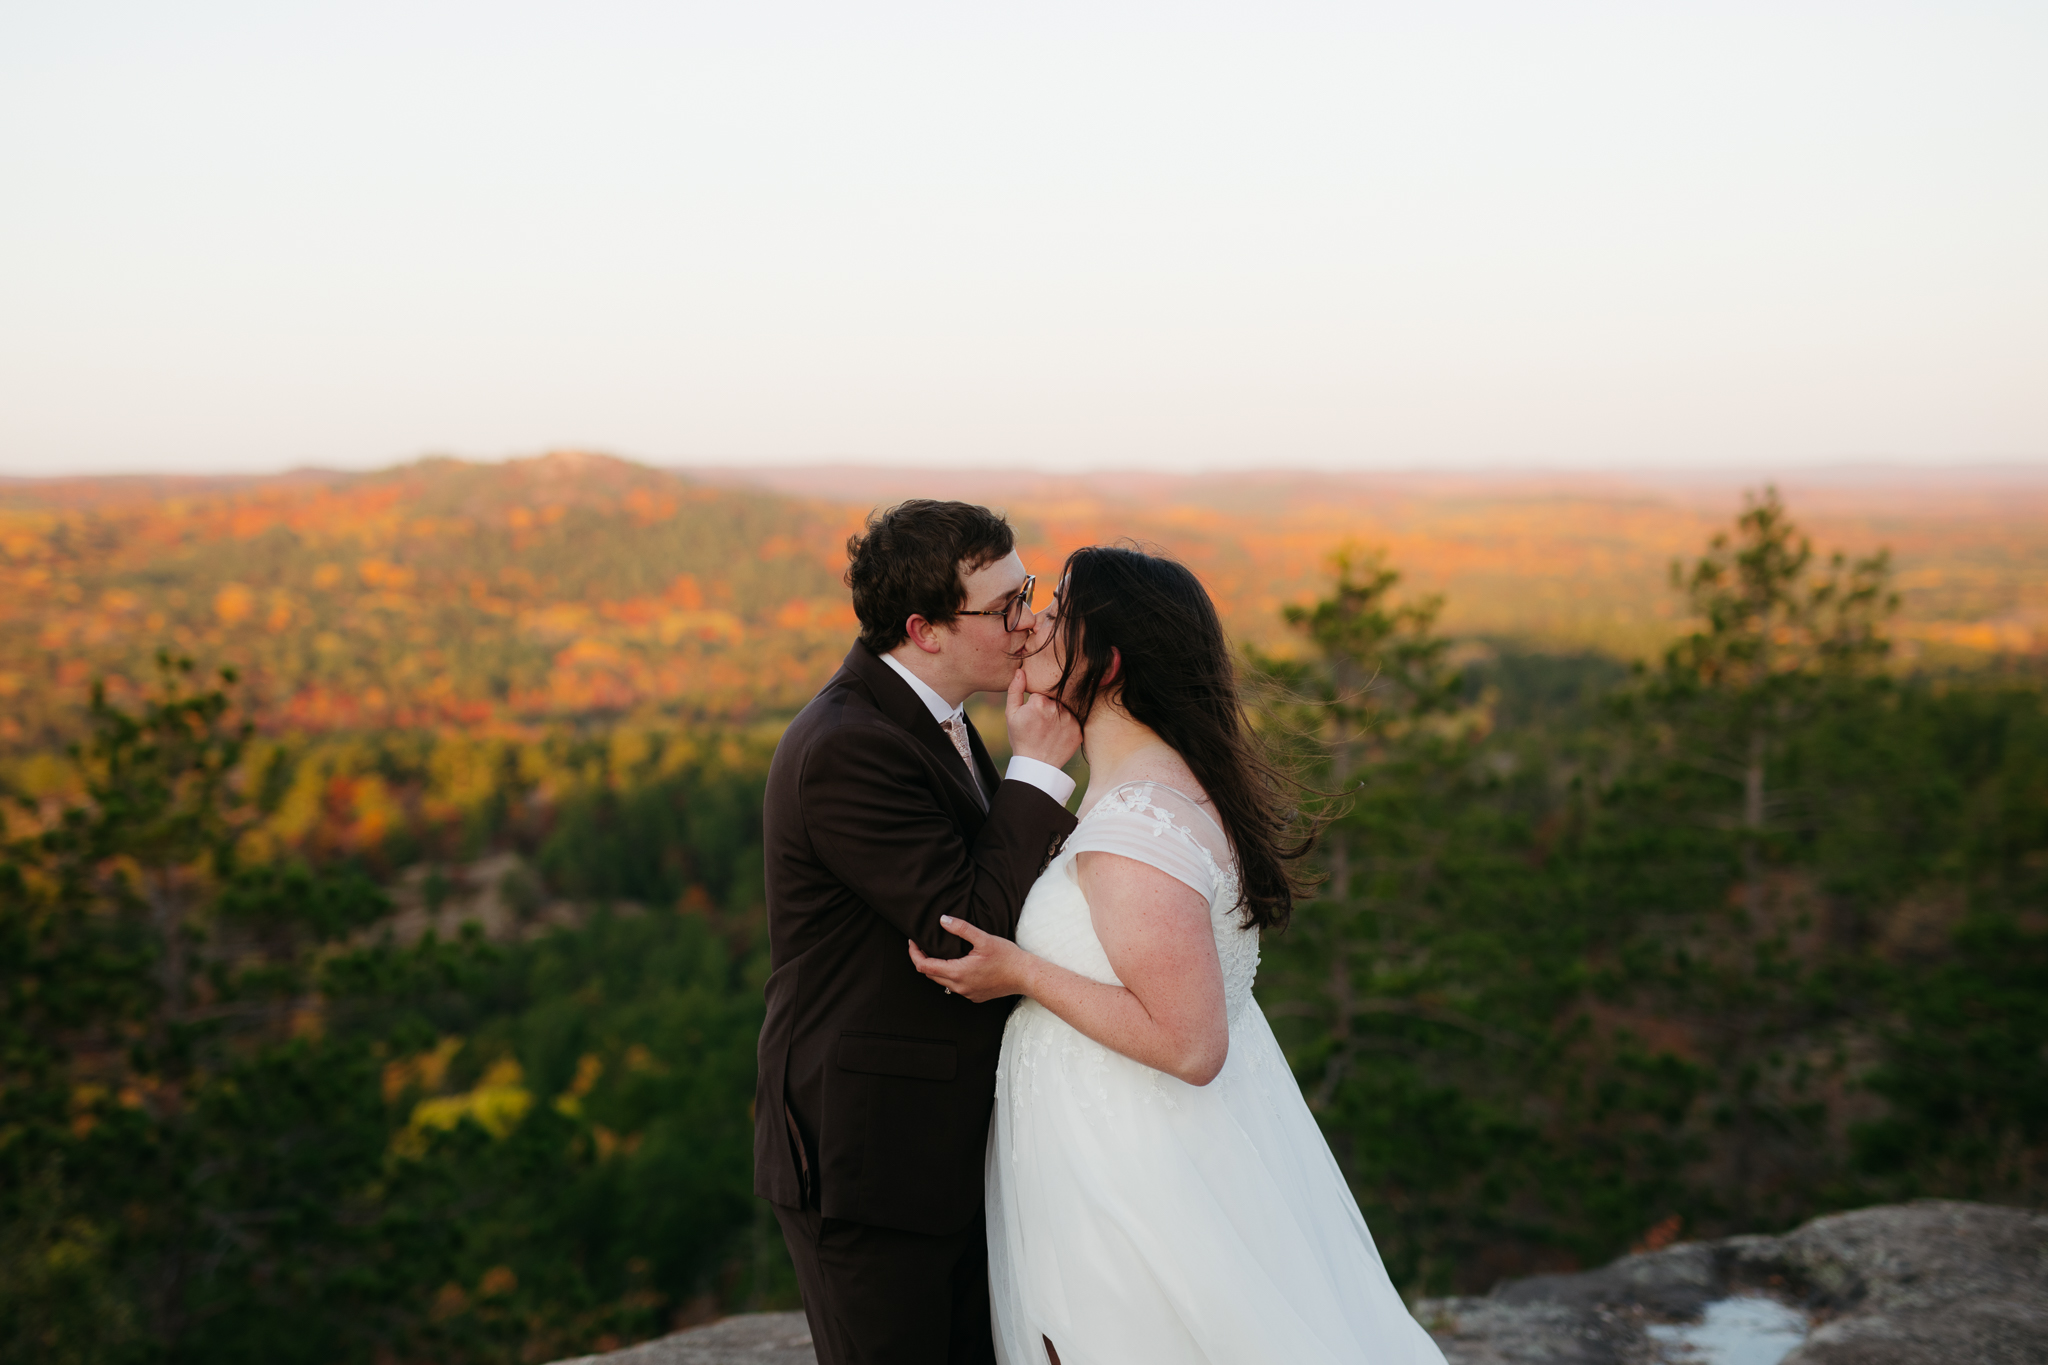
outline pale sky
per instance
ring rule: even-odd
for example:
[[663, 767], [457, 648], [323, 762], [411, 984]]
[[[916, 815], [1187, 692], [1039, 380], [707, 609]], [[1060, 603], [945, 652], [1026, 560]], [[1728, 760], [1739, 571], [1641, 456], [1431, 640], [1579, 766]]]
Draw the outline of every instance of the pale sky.
[[433, 451], [487, 459], [578, 446], [665, 464], [834, 461], [1081, 468], [1795, 466], [1842, 461], [2048, 462], [2048, 3], [1291, 3], [604, 3], [227, 3], [0, 0], [0, 474], [383, 465]]

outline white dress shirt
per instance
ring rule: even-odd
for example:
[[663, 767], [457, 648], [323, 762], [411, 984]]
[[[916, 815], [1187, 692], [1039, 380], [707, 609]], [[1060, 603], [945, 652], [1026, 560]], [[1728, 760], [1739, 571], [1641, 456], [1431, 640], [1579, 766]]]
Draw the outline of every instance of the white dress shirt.
[[[1024, 782], [1039, 789], [1064, 806], [1075, 789], [1075, 780], [1060, 769], [1042, 761], [1013, 754], [1006, 769], [1005, 778]], [[891, 654], [884, 653], [879, 658], [906, 681], [936, 721], [943, 726], [950, 720], [965, 726], [964, 705], [953, 706]]]

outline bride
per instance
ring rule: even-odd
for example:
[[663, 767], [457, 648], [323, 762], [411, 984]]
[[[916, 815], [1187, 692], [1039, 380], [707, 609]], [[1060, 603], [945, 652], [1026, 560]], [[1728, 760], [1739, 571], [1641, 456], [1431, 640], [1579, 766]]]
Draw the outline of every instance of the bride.
[[1078, 826], [1029, 892], [1014, 944], [952, 919], [945, 925], [974, 946], [967, 957], [941, 961], [909, 948], [918, 971], [974, 1001], [1022, 994], [1004, 1035], [987, 1164], [989, 1262], [997, 1355], [1004, 1365], [1237, 1365], [1241, 1362], [1442, 1365], [1443, 1357], [1392, 1287], [1359, 1211], [1252, 994], [1261, 929], [1284, 927], [1296, 887], [1288, 866], [1306, 852], [1241, 711], [1229, 649], [1213, 606], [1194, 575], [1173, 561], [1121, 548], [1085, 548], [1069, 558], [1057, 599], [1034, 628], [1025, 681], [1071, 708], [1083, 720], [1090, 781]]

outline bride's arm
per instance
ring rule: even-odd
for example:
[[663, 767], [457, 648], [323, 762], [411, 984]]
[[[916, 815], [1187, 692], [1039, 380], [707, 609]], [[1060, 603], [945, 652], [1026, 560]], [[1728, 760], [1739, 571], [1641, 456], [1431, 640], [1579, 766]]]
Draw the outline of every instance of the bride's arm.
[[1121, 1054], [1195, 1085], [1206, 1085], [1223, 1069], [1229, 1043], [1222, 977], [1206, 900], [1194, 889], [1159, 869], [1110, 852], [1084, 852], [1077, 857], [1078, 876], [1101, 944], [1122, 986], [1105, 985], [1053, 964], [962, 921], [942, 920], [942, 926], [973, 944], [969, 956], [951, 960], [931, 959], [912, 944], [911, 955], [916, 968], [942, 985], [977, 1001], [1017, 994], [1030, 996], [1084, 1035]]

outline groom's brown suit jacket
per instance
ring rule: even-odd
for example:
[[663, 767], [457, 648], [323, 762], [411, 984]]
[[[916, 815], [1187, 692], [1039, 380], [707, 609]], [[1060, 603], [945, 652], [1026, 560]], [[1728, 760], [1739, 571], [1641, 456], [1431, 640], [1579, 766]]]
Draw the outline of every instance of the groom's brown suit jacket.
[[838, 672], [784, 732], [772, 763], [763, 807], [771, 967], [759, 1051], [755, 1122], [755, 1190], [774, 1204], [819, 1209], [824, 1216], [936, 1236], [964, 1228], [982, 1206], [984, 1152], [1002, 1034], [1012, 999], [973, 1004], [918, 974], [909, 960], [908, 939], [938, 958], [963, 956], [968, 946], [938, 924], [943, 913], [1011, 938], [1028, 888], [1076, 822], [1057, 801], [1030, 784], [1000, 779], [979, 735], [970, 734], [971, 751], [989, 799], [985, 810], [953, 745], [909, 686], [865, 646], [856, 643]]

